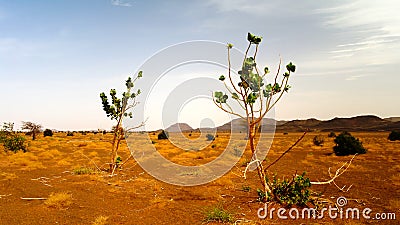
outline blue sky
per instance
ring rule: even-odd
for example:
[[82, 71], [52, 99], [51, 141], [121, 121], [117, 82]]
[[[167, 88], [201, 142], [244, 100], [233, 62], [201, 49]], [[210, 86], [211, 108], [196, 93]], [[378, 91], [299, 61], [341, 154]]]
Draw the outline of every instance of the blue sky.
[[[35, 121], [46, 127], [62, 130], [110, 128], [112, 124], [102, 111], [99, 93], [114, 88], [122, 88], [125, 78], [136, 71], [146, 60], [161, 49], [184, 41], [199, 40], [209, 40], [233, 44], [239, 49], [244, 50], [246, 46], [246, 35], [249, 31], [264, 37], [260, 47], [259, 60], [275, 69], [280, 55], [285, 62], [292, 61], [299, 67], [291, 81], [292, 89], [277, 106], [275, 114], [277, 119], [297, 119], [308, 118], [329, 119], [335, 117], [346, 117], [365, 114], [373, 114], [382, 117], [399, 116], [400, 108], [398, 102], [400, 78], [396, 67], [400, 60], [400, 15], [397, 11], [400, 5], [396, 0], [376, 1], [304, 1], [218, 0], [192, 1], [144, 1], [112, 0], [60, 1], [0, 1], [0, 97], [1, 101], [0, 122], [13, 121], [18, 127], [21, 121]], [[191, 119], [185, 114], [182, 120], [197, 128], [199, 120]], [[214, 123], [219, 124], [226, 122], [226, 118], [221, 117]], [[150, 121], [149, 127], [157, 128], [159, 123]]]

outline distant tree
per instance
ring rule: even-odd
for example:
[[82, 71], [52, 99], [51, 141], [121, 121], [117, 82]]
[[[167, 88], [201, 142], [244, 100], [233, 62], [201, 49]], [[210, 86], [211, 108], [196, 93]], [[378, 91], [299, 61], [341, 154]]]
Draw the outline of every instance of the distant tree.
[[46, 131], [45, 129], [43, 133], [44, 137], [51, 136], [49, 137], [53, 136], [53, 131], [49, 129], [46, 129]]
[[32, 140], [34, 140], [36, 139], [36, 135], [41, 132], [42, 125], [33, 123], [34, 122], [26, 122], [22, 121], [22, 125], [21, 129], [23, 130], [27, 130], [30, 132], [32, 136]]
[[388, 138], [391, 142], [392, 141], [400, 140], [400, 132], [398, 131], [393, 131], [389, 134]]
[[[135, 107], [138, 103], [136, 100], [136, 98], [141, 92], [139, 88], [135, 93], [133, 90], [134, 84], [138, 79], [142, 77], [142, 71], [139, 71], [135, 78], [128, 77], [125, 84], [126, 88], [125, 92], [122, 93], [122, 97], [120, 98], [117, 97], [117, 93], [115, 89], [110, 89], [111, 103], [110, 105], [107, 95], [103, 92], [99, 94], [102, 102], [103, 109], [106, 113], [107, 117], [116, 122], [116, 124], [113, 128], [113, 137], [111, 154], [110, 163], [110, 171], [113, 175], [115, 169], [117, 168], [120, 163], [120, 160], [117, 161], [118, 155], [117, 155], [120, 143], [124, 138], [124, 133], [136, 128], [143, 126], [144, 122], [139, 125], [128, 130], [124, 130], [122, 123], [123, 118], [128, 117], [133, 118], [132, 112], [127, 111]], [[133, 102], [129, 102], [130, 99]]]

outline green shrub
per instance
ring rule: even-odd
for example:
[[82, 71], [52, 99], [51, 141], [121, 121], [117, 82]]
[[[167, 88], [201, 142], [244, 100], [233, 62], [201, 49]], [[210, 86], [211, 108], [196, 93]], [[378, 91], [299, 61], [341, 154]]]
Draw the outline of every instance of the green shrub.
[[310, 196], [312, 192], [308, 189], [311, 187], [311, 183], [310, 179], [305, 177], [306, 172], [302, 172], [304, 174], [293, 177], [291, 180], [285, 179], [281, 180], [276, 178], [276, 175], [273, 176], [272, 182], [269, 181], [267, 177], [267, 183], [269, 183], [271, 188], [272, 193], [266, 193], [259, 189], [257, 190], [258, 194], [258, 200], [262, 202], [273, 201], [290, 206], [292, 205], [303, 206], [307, 204], [307, 203], [311, 201]]
[[163, 130], [158, 134], [158, 140], [167, 139], [169, 138], [169, 135], [167, 131]]
[[398, 131], [393, 131], [389, 134], [388, 138], [391, 142], [392, 141], [400, 140], [400, 132]]
[[336, 137], [336, 134], [334, 132], [330, 132], [328, 135], [328, 137]]
[[216, 222], [229, 223], [234, 222], [234, 217], [231, 212], [228, 211], [223, 208], [222, 205], [218, 204], [218, 205], [208, 208], [204, 213], [204, 217], [203, 221], [207, 223], [212, 222]]
[[26, 139], [23, 137], [19, 135], [9, 135], [2, 138], [2, 142], [5, 149], [5, 150], [9, 150], [15, 152], [19, 151], [20, 150], [24, 152], [26, 152], [26, 147], [25, 143]]
[[324, 140], [323, 136], [319, 135], [315, 136], [314, 135], [313, 141], [314, 145], [318, 146], [322, 146], [324, 142]]
[[43, 133], [44, 137], [51, 136], [49, 137], [53, 136], [53, 131], [49, 129], [46, 129]]
[[74, 136], [74, 133], [69, 131], [67, 132], [67, 136]]
[[353, 137], [350, 133], [346, 132], [342, 132], [333, 140], [336, 144], [333, 149], [335, 154], [335, 155], [340, 156], [352, 155], [357, 154], [364, 154], [368, 151], [363, 147], [362, 142], [360, 142], [358, 138]]
[[208, 134], [206, 135], [207, 141], [211, 141], [215, 140], [215, 139], [214, 135], [210, 134]]

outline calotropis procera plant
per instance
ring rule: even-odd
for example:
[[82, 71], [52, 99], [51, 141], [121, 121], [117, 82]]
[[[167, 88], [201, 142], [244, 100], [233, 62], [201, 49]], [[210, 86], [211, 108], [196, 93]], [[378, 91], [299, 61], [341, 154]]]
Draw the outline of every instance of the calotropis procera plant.
[[[259, 70], [256, 60], [259, 45], [262, 41], [262, 37], [248, 33], [247, 39], [249, 44], [245, 53], [244, 59], [238, 74], [240, 79], [235, 79], [232, 75], [230, 52], [233, 46], [232, 44], [227, 44], [228, 54], [228, 74], [227, 79], [223, 74], [218, 79], [223, 82], [228, 93], [217, 91], [214, 94], [214, 103], [221, 109], [227, 113], [237, 116], [247, 121], [247, 135], [250, 148], [252, 155], [252, 160], [250, 164], [255, 163], [257, 167], [257, 171], [260, 181], [263, 186], [265, 192], [272, 195], [271, 186], [267, 181], [266, 172], [263, 168], [262, 162], [257, 158], [256, 151], [256, 145], [255, 141], [263, 119], [266, 115], [276, 104], [281, 98], [290, 88], [288, 84], [289, 78], [296, 70], [296, 66], [291, 62], [286, 65], [286, 71], [283, 72], [281, 67], [282, 59], [279, 63], [276, 75], [271, 78], [269, 83], [267, 80], [270, 70], [265, 66], [263, 70]], [[230, 104], [228, 103], [229, 95], [240, 107], [245, 113], [234, 111]], [[254, 50], [250, 56], [250, 51], [253, 46]]]
[[125, 117], [133, 118], [132, 112], [127, 112], [138, 104], [137, 97], [141, 93], [140, 89], [133, 91], [134, 85], [137, 80], [142, 77], [142, 71], [139, 71], [137, 75], [134, 78], [128, 77], [125, 84], [126, 88], [126, 91], [122, 93], [122, 97], [120, 98], [117, 97], [117, 93], [115, 89], [110, 89], [111, 104], [110, 104], [107, 96], [103, 91], [100, 95], [102, 101], [103, 109], [106, 113], [107, 117], [109, 117], [117, 123], [113, 128], [113, 137], [111, 154], [110, 163], [110, 171], [113, 175], [115, 170], [121, 162], [121, 158], [118, 157], [118, 152], [119, 146], [124, 137], [124, 132], [143, 126], [143, 123], [136, 127], [124, 129], [122, 125], [122, 122]]

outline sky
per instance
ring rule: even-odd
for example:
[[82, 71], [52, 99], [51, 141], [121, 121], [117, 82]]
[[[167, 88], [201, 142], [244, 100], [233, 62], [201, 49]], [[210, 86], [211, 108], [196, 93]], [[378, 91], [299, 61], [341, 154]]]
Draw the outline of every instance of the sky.
[[[269, 66], [274, 73], [281, 56], [284, 63], [292, 61], [297, 65], [297, 70], [290, 80], [291, 90], [275, 107], [275, 118], [281, 120], [315, 118], [325, 120], [337, 117], [348, 117], [367, 114], [382, 117], [400, 116], [400, 105], [398, 99], [400, 79], [397, 68], [400, 61], [400, 15], [397, 11], [400, 7], [399, 1], [389, 0], [290, 1], [234, 0], [172, 1], [106, 0], [64, 1], [22, 0], [10, 1], [0, 0], [0, 122], [15, 122], [17, 129], [22, 121], [30, 121], [42, 124], [45, 129], [72, 130], [110, 129], [113, 123], [105, 114], [102, 109], [99, 93], [114, 88], [122, 91], [126, 77], [136, 73], [147, 62], [163, 49], [185, 42], [196, 40], [208, 40], [217, 43], [233, 43], [237, 50], [244, 51], [247, 45], [246, 37], [248, 31], [263, 37], [258, 54], [258, 62]], [[169, 73], [154, 86], [149, 80], [154, 74], [144, 70], [144, 78], [136, 84], [138, 88], [158, 87], [151, 93], [155, 96], [144, 115], [134, 117], [140, 120], [145, 116], [148, 130], [170, 125], [162, 123], [162, 116], [157, 107], [163, 107], [169, 92], [184, 82], [189, 82], [198, 76], [204, 79], [219, 76], [223, 67], [204, 65], [200, 66], [188, 65], [188, 68], [181, 67]], [[185, 122], [194, 127], [224, 124], [230, 119], [204, 98], [180, 106], [177, 122]], [[224, 49], [216, 47], [210, 54], [225, 55]], [[147, 104], [146, 95], [141, 100], [142, 107]], [[179, 57], [171, 53], [170, 58]]]

